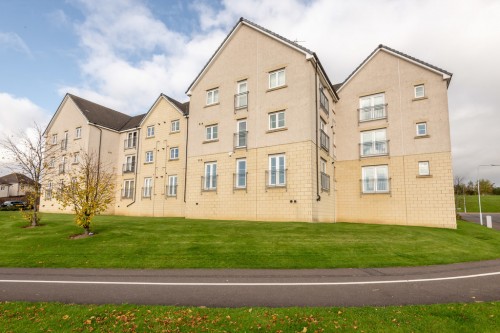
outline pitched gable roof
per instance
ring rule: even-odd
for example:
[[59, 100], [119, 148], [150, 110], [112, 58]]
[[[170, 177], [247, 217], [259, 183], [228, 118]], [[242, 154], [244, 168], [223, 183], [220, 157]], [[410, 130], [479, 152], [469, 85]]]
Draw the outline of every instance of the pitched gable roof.
[[187, 102], [182, 103], [164, 94], [161, 95], [164, 97], [177, 107], [184, 115], [188, 115], [189, 113], [189, 101]]
[[370, 54], [343, 82], [335, 85], [335, 89], [341, 90], [346, 83], [350, 81], [361, 69], [361, 68], [379, 52], [384, 51], [391, 54], [420, 66], [437, 73], [442, 75], [443, 79], [447, 81], [447, 86], [449, 85], [453, 74], [445, 70], [433, 65], [401, 52], [389, 47], [382, 44], [379, 44], [377, 48], [373, 51]]
[[221, 51], [233, 35], [240, 26], [245, 25], [254, 29], [278, 41], [283, 43], [300, 52], [306, 55], [306, 59], [314, 59], [319, 66], [320, 69], [327, 82], [332, 89], [335, 96], [338, 99], [335, 89], [333, 89], [333, 86], [316, 54], [312, 51], [297, 43], [290, 40], [267, 29], [261, 26], [242, 17], [239, 20], [216, 50], [202, 69], [189, 86], [185, 93], [189, 96], [191, 94], [191, 90], [196, 84], [199, 80], [206, 71], [212, 62], [217, 56]]
[[16, 183], [29, 185], [34, 184], [34, 181], [30, 178], [22, 174], [18, 173], [13, 173], [0, 177], [0, 184], [9, 185], [16, 184]]

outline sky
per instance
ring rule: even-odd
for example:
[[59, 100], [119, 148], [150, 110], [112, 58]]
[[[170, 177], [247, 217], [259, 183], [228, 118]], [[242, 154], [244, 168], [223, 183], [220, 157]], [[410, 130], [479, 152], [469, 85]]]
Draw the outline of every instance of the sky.
[[[0, 5], [0, 135], [28, 129], [33, 123], [46, 124], [57, 109], [65, 94], [69, 92], [130, 115], [145, 113], [161, 92], [183, 102], [189, 100], [184, 92], [240, 17], [244, 17], [316, 52], [333, 83], [342, 82], [380, 43], [454, 73], [448, 92], [454, 175], [476, 180], [479, 165], [500, 164], [500, 1], [492, 0], [414, 0], [305, 0], [282, 0], [276, 1], [254, 0], [105, 0], [1, 0]], [[500, 167], [480, 167], [479, 178], [487, 178], [500, 185]]]

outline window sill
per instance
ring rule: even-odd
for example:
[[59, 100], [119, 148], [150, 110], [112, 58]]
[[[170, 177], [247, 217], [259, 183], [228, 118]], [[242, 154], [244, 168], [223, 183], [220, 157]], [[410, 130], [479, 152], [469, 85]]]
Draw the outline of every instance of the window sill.
[[154, 134], [153, 136], [148, 136], [144, 139], [150, 139], [155, 138]]
[[204, 192], [209, 192], [218, 193], [216, 192], [217, 190], [216, 188], [212, 188], [208, 189], [204, 188], [201, 190]]
[[207, 108], [218, 105], [221, 103], [219, 102], [215, 102], [217, 103], [207, 104], [203, 107], [206, 108]]
[[429, 97], [425, 96], [423, 97], [413, 98], [412, 101], [417, 101], [429, 99], [427, 98]]
[[434, 176], [432, 175], [417, 175], [416, 178], [431, 178]]
[[265, 93], [270, 92], [281, 89], [286, 88], [289, 86], [285, 84], [285, 85], [280, 86], [267, 89], [266, 91], [267, 92]]
[[205, 144], [210, 143], [217, 142], [220, 140], [218, 139], [214, 139], [210, 140], [206, 140], [201, 143]]
[[147, 164], [152, 164], [155, 162], [151, 161], [153, 162], [144, 162], [145, 166]]
[[168, 134], [175, 134], [180, 133], [180, 130], [176, 131], [172, 131]]
[[415, 139], [430, 138], [430, 135], [419, 135], [414, 137]]
[[169, 161], [175, 161], [179, 160], [179, 158], [170, 158]]
[[73, 139], [76, 140], [80, 140], [81, 138], [82, 137], [77, 138], [79, 137]]
[[385, 192], [363, 192], [360, 194], [365, 195], [390, 195], [391, 193], [387, 191]]
[[281, 128], [271, 129], [266, 131], [266, 135], [267, 133], [271, 133], [278, 132], [288, 130], [288, 128], [287, 127], [283, 127]]

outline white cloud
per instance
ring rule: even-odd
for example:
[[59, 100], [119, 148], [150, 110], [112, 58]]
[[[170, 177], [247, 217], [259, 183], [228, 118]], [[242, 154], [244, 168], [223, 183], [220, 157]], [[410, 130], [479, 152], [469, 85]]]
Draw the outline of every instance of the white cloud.
[[0, 32], [0, 48], [7, 49], [11, 49], [17, 52], [23, 53], [29, 56], [30, 57], [32, 56], [30, 48], [27, 45], [24, 41], [18, 34], [11, 32]]

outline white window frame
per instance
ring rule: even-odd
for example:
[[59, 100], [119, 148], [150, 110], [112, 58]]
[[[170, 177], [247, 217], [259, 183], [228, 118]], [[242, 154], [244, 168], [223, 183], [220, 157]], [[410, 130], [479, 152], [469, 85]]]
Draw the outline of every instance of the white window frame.
[[132, 198], [134, 194], [133, 192], [134, 190], [135, 181], [133, 180], [124, 180], [123, 187], [123, 191], [122, 196], [128, 198]]
[[151, 126], [147, 126], [147, 133], [146, 137], [148, 138], [156, 136], [155, 135], [155, 126], [153, 125], [149, 125]]
[[[285, 154], [276, 154], [274, 155], [269, 155], [269, 166], [268, 173], [269, 171], [268, 180], [268, 186], [277, 187], [286, 186], [286, 158]], [[273, 171], [279, 172], [277, 177], [275, 173], [273, 178]], [[282, 165], [279, 164], [283, 161]]]
[[[360, 134], [360, 140], [361, 146], [360, 150], [361, 156], [367, 156], [388, 155], [388, 150], [387, 131], [385, 127], [381, 129], [377, 129], [368, 131], [362, 131]], [[365, 153], [364, 147], [366, 146], [370, 149], [370, 153]], [[367, 135], [371, 137], [365, 141]], [[380, 146], [382, 148], [377, 148]], [[382, 143], [382, 145], [379, 144]]]
[[430, 165], [429, 161], [419, 161], [418, 164], [418, 172], [419, 176], [430, 176]]
[[[418, 122], [420, 123], [416, 123], [416, 135], [419, 136], [424, 136], [428, 135], [427, 122]], [[419, 128], [422, 124], [423, 126], [424, 132], [422, 133], [420, 133], [420, 129]]]
[[206, 162], [204, 168], [205, 168], [204, 177], [204, 182], [203, 186], [204, 190], [216, 190], [217, 188], [217, 162]]
[[[424, 84], [419, 84], [421, 85], [416, 85], [414, 88], [414, 94], [415, 98], [421, 98], [425, 97], [425, 88]], [[420, 89], [421, 91], [421, 92], [419, 91]]]
[[50, 159], [49, 166], [50, 168], [54, 168], [55, 166], [55, 161], [56, 161], [55, 157], [51, 157]]
[[217, 140], [218, 138], [218, 124], [214, 124], [212, 125], [206, 126], [206, 140], [209, 141]]
[[169, 159], [172, 160], [178, 160], [179, 158], [179, 148], [177, 147], [171, 147], [169, 153]]
[[57, 134], [52, 134], [52, 144], [55, 145], [57, 144]]
[[208, 90], [206, 96], [206, 105], [211, 105], [219, 103], [219, 88], [213, 88], [215, 89]]
[[145, 163], [153, 163], [154, 161], [154, 152], [152, 151], [146, 151], [145, 154]]
[[177, 195], [178, 176], [176, 175], [170, 175], [168, 178], [168, 187], [167, 196], [170, 197], [176, 197]]
[[[247, 186], [247, 163], [246, 158], [239, 158], [241, 159], [236, 159], [236, 172], [235, 187], [239, 189], [245, 189]], [[242, 168], [239, 166], [243, 165], [244, 167]]]
[[287, 85], [286, 84], [286, 75], [285, 68], [283, 68], [270, 72], [269, 73], [269, 89], [273, 89]]
[[144, 178], [143, 197], [146, 198], [151, 198], [152, 196], [153, 178], [151, 177], [146, 177]]
[[[283, 111], [280, 111], [269, 113], [269, 130], [273, 130], [278, 129], [285, 128], [286, 124], [286, 119], [285, 110], [281, 110]], [[282, 119], [280, 119], [280, 115], [282, 115]], [[280, 127], [280, 122], [282, 122], [281, 126]]]
[[81, 127], [77, 127], [75, 130], [75, 139], [80, 139], [81, 137], [81, 132], [82, 128]]
[[244, 80], [237, 82], [237, 93], [235, 106], [237, 109], [242, 108], [246, 108], [248, 105], [248, 85], [247, 80]]
[[171, 131], [172, 133], [176, 132], [179, 132], [180, 130], [180, 120], [179, 119], [171, 121]]
[[[385, 93], [379, 93], [374, 95], [364, 96], [359, 98], [359, 121], [362, 122], [375, 120], [387, 118], [387, 112], [385, 109]], [[377, 99], [379, 102], [378, 104], [374, 104]], [[368, 117], [363, 117], [363, 115], [368, 115]]]
[[78, 164], [79, 162], [79, 153], [77, 152], [75, 154], [74, 152], [73, 158], [73, 162], [71, 163], [75, 164]]
[[246, 117], [245, 119], [241, 119], [237, 121], [236, 137], [235, 148], [238, 148], [247, 147], [248, 143], [247, 133], [247, 129], [248, 123]]
[[[366, 166], [362, 167], [362, 192], [367, 194], [374, 193], [390, 193], [389, 174], [388, 165], [376, 165], [374, 166]], [[380, 173], [382, 173], [385, 172], [385, 177], [380, 177]], [[373, 174], [372, 178], [367, 177], [369, 173]], [[368, 185], [371, 185], [372, 189], [368, 188]], [[371, 180], [371, 182], [367, 182], [367, 180]], [[381, 182], [385, 180], [385, 183]]]

